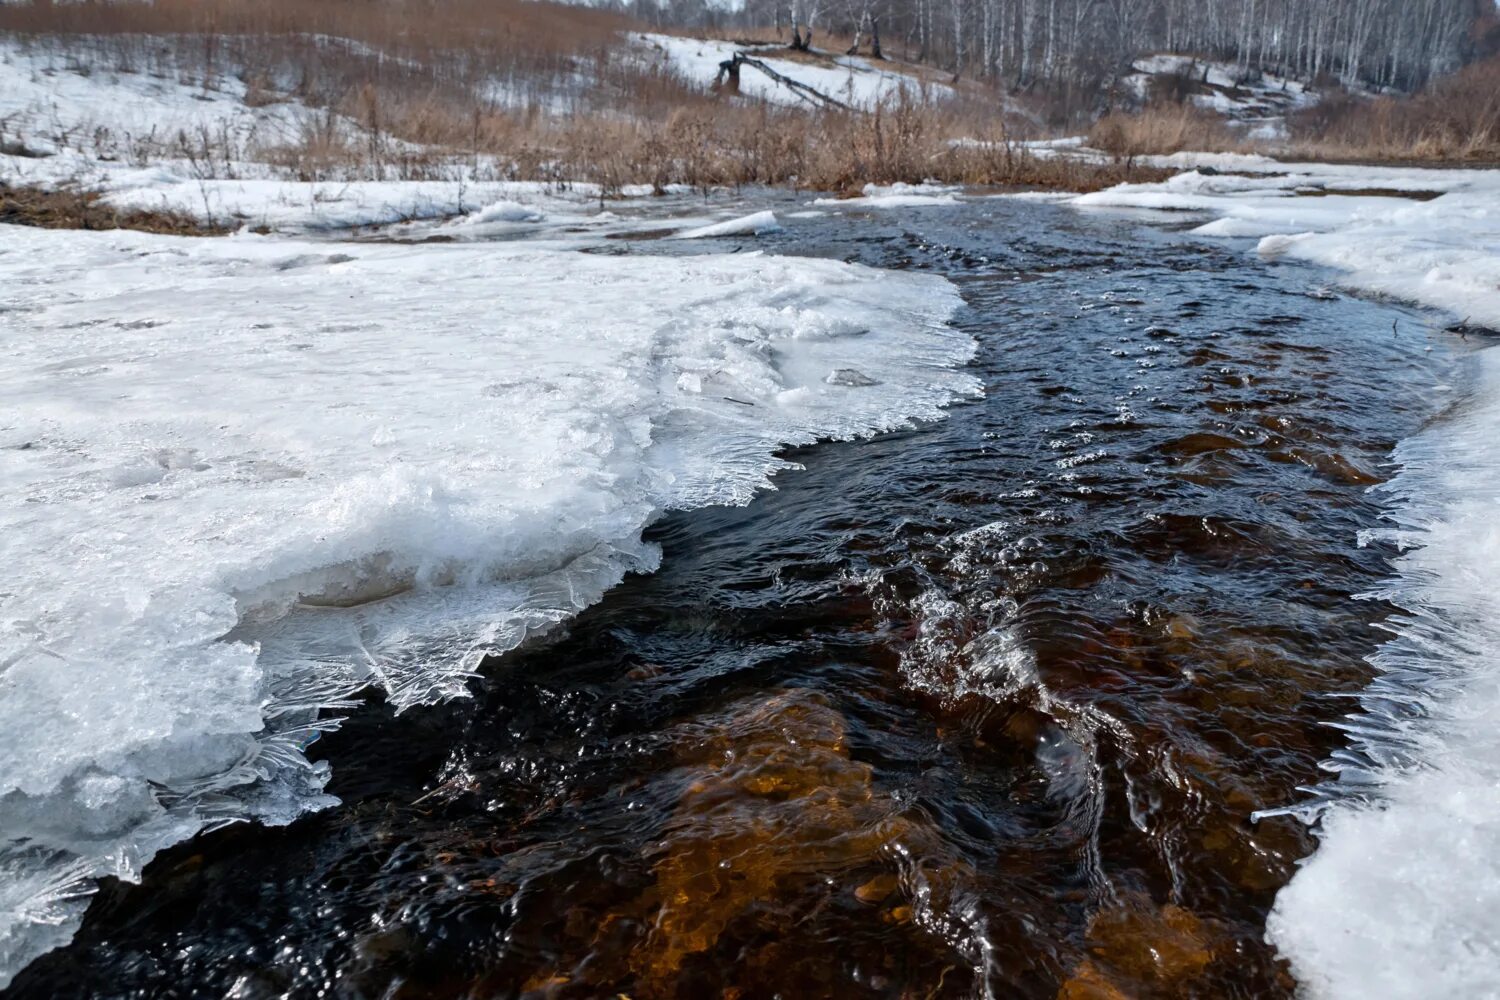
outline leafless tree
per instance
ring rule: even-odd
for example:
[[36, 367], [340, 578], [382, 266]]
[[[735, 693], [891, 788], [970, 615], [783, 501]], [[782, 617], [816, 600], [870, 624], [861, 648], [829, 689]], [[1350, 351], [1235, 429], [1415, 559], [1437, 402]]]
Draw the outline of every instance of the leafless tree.
[[653, 20], [671, 19], [683, 23], [738, 23], [766, 27], [789, 27], [794, 48], [811, 48], [813, 33], [853, 36], [848, 52], [857, 54], [869, 39], [870, 53], [880, 57], [880, 33], [905, 40], [906, 55], [941, 64], [955, 75], [987, 78], [1011, 87], [1062, 87], [1096, 91], [1130, 70], [1131, 60], [1152, 52], [1175, 52], [1233, 64], [1244, 77], [1263, 71], [1307, 81], [1336, 79], [1348, 85], [1409, 90], [1462, 64], [1474, 51], [1473, 28], [1480, 17], [1494, 18], [1493, 0], [747, 0], [741, 8], [729, 12], [718, 0], [651, 0]]

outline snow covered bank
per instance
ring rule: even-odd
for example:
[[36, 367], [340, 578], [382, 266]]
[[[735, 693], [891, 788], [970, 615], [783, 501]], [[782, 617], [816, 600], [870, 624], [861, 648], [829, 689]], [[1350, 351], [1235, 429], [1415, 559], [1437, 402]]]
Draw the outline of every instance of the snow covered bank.
[[1317, 103], [1319, 95], [1300, 81], [1271, 74], [1247, 70], [1232, 63], [1214, 62], [1176, 54], [1158, 54], [1135, 60], [1132, 73], [1120, 80], [1142, 103], [1150, 100], [1154, 88], [1165, 82], [1174, 87], [1187, 86], [1187, 96], [1195, 106], [1221, 114], [1231, 125], [1243, 127], [1251, 138], [1286, 139], [1286, 116]]
[[1309, 164], [1281, 164], [1263, 157], [1240, 158], [1221, 154], [1215, 158], [1220, 170], [1236, 169], [1236, 173], [1190, 171], [1158, 184], [1124, 185], [1075, 198], [1070, 203], [1081, 208], [1124, 208], [1197, 213], [1209, 219], [1192, 231], [1201, 236], [1259, 238], [1263, 255], [1292, 257], [1335, 268], [1344, 274], [1343, 283], [1357, 292], [1394, 297], [1452, 313], [1458, 318], [1500, 330], [1500, 170], [1437, 170]]
[[[1500, 347], [1481, 354], [1478, 384], [1466, 405], [1396, 451], [1403, 472], [1388, 486], [1394, 540], [1409, 550], [1396, 565], [1398, 575], [1380, 595], [1407, 611], [1387, 625], [1395, 635], [1371, 659], [1381, 672], [1348, 722], [1349, 745], [1325, 765], [1337, 777], [1281, 811], [1322, 819], [1321, 846], [1278, 897], [1267, 931], [1312, 997], [1475, 997], [1500, 995], [1500, 716], [1500, 406]], [[1209, 237], [1255, 237], [1265, 258], [1293, 257], [1338, 269], [1344, 285], [1359, 293], [1393, 297], [1438, 309], [1473, 324], [1500, 330], [1500, 172], [1294, 165], [1220, 158], [1223, 167], [1243, 166], [1246, 175], [1186, 173], [1161, 184], [1125, 186], [1072, 200], [1079, 207], [1175, 210], [1210, 217], [1192, 232]], [[1424, 201], [1398, 195], [1420, 191]]]
[[[410, 154], [431, 164], [425, 180], [364, 180], [356, 162], [345, 171], [329, 166], [314, 180], [300, 179], [299, 171], [276, 166], [282, 149], [294, 149], [313, 136], [367, 150], [372, 138], [358, 122], [291, 100], [248, 102], [247, 86], [230, 71], [214, 75], [212, 88], [171, 75], [121, 71], [109, 59], [92, 66], [43, 44], [24, 46], [12, 39], [0, 39], [0, 182], [47, 187], [75, 185], [103, 191], [107, 202], [119, 208], [181, 213], [212, 224], [304, 233], [466, 216], [459, 238], [492, 237], [498, 229], [555, 230], [611, 226], [616, 217], [595, 211], [601, 193], [597, 185], [495, 180], [506, 175], [509, 165], [467, 155], [455, 161], [383, 135], [378, 142], [390, 155]], [[616, 192], [626, 198], [647, 198], [655, 189], [645, 184]], [[164, 52], [181, 42], [162, 38]], [[325, 39], [346, 48], [358, 43]]]
[[649, 571], [658, 559], [640, 531], [665, 509], [747, 501], [781, 467], [780, 446], [866, 434], [929, 418], [977, 384], [960, 370], [974, 344], [943, 324], [959, 300], [944, 281], [824, 261], [755, 256], [645, 258], [550, 252], [498, 244], [405, 247], [295, 242], [250, 236], [197, 240], [0, 227], [0, 549], [9, 581], [0, 597], [0, 981], [73, 933], [94, 876], [134, 877], [154, 853], [206, 827], [249, 817], [279, 823], [326, 804], [326, 770], [308, 764], [302, 751], [361, 688], [376, 686], [399, 708], [459, 695], [476, 664], [579, 612], [630, 571]]
[[232, 74], [216, 76], [211, 86], [189, 84], [174, 74], [120, 71], [102, 54], [97, 65], [82, 62], [71, 54], [58, 53], [43, 43], [29, 46], [14, 38], [0, 38], [0, 132], [36, 153], [87, 152], [100, 161], [137, 161], [150, 151], [207, 140], [216, 145], [240, 151], [295, 141], [308, 107], [294, 102], [279, 102], [253, 107], [246, 104], [247, 86]]

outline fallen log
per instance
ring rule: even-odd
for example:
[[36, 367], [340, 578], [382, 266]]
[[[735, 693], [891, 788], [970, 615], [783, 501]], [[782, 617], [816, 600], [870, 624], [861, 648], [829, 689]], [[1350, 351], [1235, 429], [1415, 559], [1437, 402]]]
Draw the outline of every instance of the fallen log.
[[721, 87], [727, 78], [730, 92], [737, 93], [740, 87], [740, 70], [742, 66], [748, 65], [760, 71], [774, 81], [787, 87], [800, 97], [813, 103], [844, 110], [851, 110], [849, 105], [808, 85], [784, 75], [773, 69], [764, 62], [743, 52], [735, 52], [731, 59], [719, 62], [719, 70], [715, 80], [715, 87]]

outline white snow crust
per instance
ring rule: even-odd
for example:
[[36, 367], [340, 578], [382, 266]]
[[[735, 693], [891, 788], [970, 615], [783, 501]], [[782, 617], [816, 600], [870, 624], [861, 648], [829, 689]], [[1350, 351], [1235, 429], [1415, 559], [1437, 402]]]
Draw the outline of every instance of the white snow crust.
[[640, 534], [663, 510], [748, 501], [784, 465], [780, 446], [868, 434], [940, 416], [942, 405], [977, 388], [960, 370], [975, 345], [943, 324], [959, 300], [949, 284], [925, 275], [885, 273], [832, 261], [741, 255], [657, 258], [605, 256], [492, 243], [413, 246], [300, 242], [251, 236], [199, 239], [0, 228], [0, 551], [8, 581], [0, 591], [0, 981], [73, 933], [92, 879], [109, 874], [132, 879], [155, 852], [215, 824], [251, 818], [277, 824], [328, 804], [325, 769], [309, 765], [302, 751], [363, 688], [376, 688], [399, 709], [460, 695], [481, 657], [506, 651], [590, 605], [628, 572], [653, 570], [659, 556]]
[[1389, 487], [1396, 540], [1412, 548], [1396, 565], [1399, 575], [1380, 594], [1406, 611], [1387, 625], [1395, 635], [1372, 660], [1383, 673], [1362, 698], [1363, 713], [1349, 719], [1356, 750], [1328, 763], [1344, 782], [1376, 791], [1373, 804], [1351, 799], [1322, 810], [1321, 846], [1278, 897], [1267, 930], [1311, 997], [1422, 1000], [1433, 997], [1492, 997], [1500, 995], [1500, 727], [1500, 442], [1500, 351], [1484, 352], [1478, 384], [1469, 404], [1396, 450], [1403, 471]]

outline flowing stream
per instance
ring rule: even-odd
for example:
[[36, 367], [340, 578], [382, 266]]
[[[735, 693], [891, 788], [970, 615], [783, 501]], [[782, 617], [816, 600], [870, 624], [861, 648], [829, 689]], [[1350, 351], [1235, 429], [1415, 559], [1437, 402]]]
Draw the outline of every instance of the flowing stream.
[[1345, 736], [1331, 725], [1352, 710], [1391, 605], [1357, 598], [1390, 575], [1388, 545], [1357, 543], [1383, 512], [1370, 487], [1392, 476], [1391, 449], [1439, 415], [1463, 388], [1472, 343], [1433, 327], [1421, 313], [1331, 293], [1326, 271], [1258, 261], [1249, 244], [1192, 238], [1154, 221], [1005, 198], [942, 206], [810, 214], [775, 203], [788, 229], [773, 236], [712, 241], [610, 240], [608, 253], [767, 252], [824, 256], [948, 276], [967, 302], [956, 323], [978, 339], [985, 397], [953, 407], [946, 421], [862, 442], [818, 445], [786, 455], [803, 466], [749, 506], [671, 515], [652, 530], [665, 555], [655, 575], [632, 577], [559, 633], [488, 666], [469, 699], [400, 714], [369, 704], [309, 752], [331, 762], [339, 807], [281, 829], [235, 826], [178, 846], [151, 865], [141, 886], [106, 885], [74, 942], [24, 969], [5, 996], [666, 997], [1289, 997], [1297, 985], [1264, 936], [1272, 901], [1317, 840], [1296, 818], [1251, 815], [1301, 801]]

